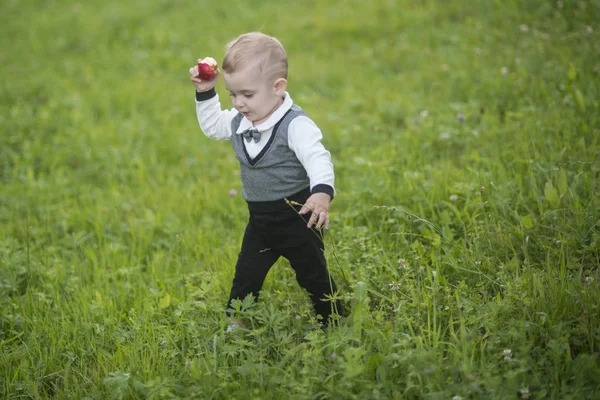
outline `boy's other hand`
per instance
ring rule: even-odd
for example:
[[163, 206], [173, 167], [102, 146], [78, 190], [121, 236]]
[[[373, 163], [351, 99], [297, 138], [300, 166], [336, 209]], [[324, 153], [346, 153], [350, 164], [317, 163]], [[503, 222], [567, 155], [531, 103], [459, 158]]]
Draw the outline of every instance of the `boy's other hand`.
[[299, 212], [302, 215], [312, 211], [312, 214], [308, 222], [307, 227], [310, 228], [315, 223], [318, 230], [323, 226], [328, 230], [330, 221], [328, 211], [329, 205], [331, 198], [327, 193], [313, 193], [307, 200]]
[[[190, 75], [190, 79], [198, 92], [206, 92], [214, 88], [216, 84], [218, 77], [220, 73], [220, 69], [217, 68], [216, 72], [213, 78], [209, 80], [201, 80], [198, 76], [199, 72], [198, 65], [195, 65], [189, 69]], [[203, 59], [198, 59], [199, 62]]]

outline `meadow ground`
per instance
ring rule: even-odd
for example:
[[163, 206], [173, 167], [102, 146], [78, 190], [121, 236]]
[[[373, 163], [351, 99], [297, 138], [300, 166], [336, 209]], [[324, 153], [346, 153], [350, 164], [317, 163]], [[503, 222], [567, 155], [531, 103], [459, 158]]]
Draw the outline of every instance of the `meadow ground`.
[[[0, 262], [0, 398], [37, 398], [408, 399], [590, 399], [600, 397], [600, 292], [598, 270], [600, 254], [600, 108], [600, 4], [596, 1], [489, 0], [307, 1], [31, 1], [3, 0], [0, 5]], [[319, 332], [306, 295], [300, 290], [286, 261], [280, 260], [269, 275], [258, 305], [238, 304], [251, 327], [230, 338], [222, 334], [228, 322], [223, 312], [247, 215], [236, 160], [228, 143], [208, 140], [197, 127], [188, 69], [197, 58], [210, 55], [221, 61], [226, 43], [240, 33], [257, 30], [280, 37], [290, 57], [289, 93], [321, 127], [336, 168], [337, 195], [331, 206], [333, 224], [325, 239], [330, 267], [348, 311], [345, 327]], [[221, 82], [217, 87], [225, 106], [231, 106]]]

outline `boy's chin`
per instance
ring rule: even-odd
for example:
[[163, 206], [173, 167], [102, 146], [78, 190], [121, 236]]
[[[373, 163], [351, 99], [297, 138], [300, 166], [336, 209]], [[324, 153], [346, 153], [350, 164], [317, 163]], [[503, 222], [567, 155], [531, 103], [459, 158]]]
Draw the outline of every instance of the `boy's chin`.
[[247, 114], [244, 115], [247, 119], [253, 123], [260, 123], [265, 121], [267, 119], [264, 117], [260, 117], [255, 114], [251, 113]]

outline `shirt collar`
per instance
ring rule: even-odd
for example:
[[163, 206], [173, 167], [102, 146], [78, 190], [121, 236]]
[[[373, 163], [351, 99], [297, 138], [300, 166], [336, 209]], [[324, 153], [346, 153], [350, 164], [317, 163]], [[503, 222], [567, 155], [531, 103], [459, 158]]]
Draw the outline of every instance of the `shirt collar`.
[[[293, 102], [288, 92], [285, 92], [285, 97], [283, 102], [271, 115], [267, 120], [254, 127], [260, 132], [264, 132], [270, 129], [279, 122], [279, 121], [292, 106]], [[240, 134], [244, 131], [253, 127], [253, 123], [244, 116], [241, 121], [236, 133]]]

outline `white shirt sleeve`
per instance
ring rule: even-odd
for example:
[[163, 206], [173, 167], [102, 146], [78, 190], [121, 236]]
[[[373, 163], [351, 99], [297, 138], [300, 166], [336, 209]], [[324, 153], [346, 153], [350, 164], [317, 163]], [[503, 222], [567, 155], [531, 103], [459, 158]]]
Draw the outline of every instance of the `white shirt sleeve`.
[[305, 116], [301, 116], [294, 119], [290, 124], [288, 130], [288, 145], [295, 153], [299, 160], [306, 170], [310, 180], [310, 185], [311, 191], [317, 184], [325, 184], [334, 188], [334, 183], [335, 179], [333, 166], [330, 153], [326, 149], [321, 142], [323, 136], [321, 131], [311, 119]]
[[231, 122], [238, 113], [238, 111], [234, 109], [230, 110], [222, 110], [221, 107], [218, 94], [215, 95], [215, 96], [207, 100], [200, 101], [196, 100], [196, 112], [198, 121], [201, 129], [206, 136], [213, 139], [222, 140], [228, 140], [232, 134], [231, 126]]

